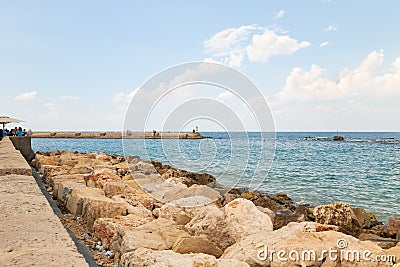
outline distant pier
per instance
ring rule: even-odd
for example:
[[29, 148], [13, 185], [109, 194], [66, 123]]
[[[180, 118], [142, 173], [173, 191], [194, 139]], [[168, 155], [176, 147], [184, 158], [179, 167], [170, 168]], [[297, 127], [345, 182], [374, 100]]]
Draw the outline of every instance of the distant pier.
[[77, 138], [100, 139], [120, 139], [124, 138], [131, 139], [199, 139], [210, 138], [207, 136], [202, 136], [200, 133], [194, 132], [138, 132], [124, 131], [126, 132], [33, 132], [31, 135], [32, 138]]

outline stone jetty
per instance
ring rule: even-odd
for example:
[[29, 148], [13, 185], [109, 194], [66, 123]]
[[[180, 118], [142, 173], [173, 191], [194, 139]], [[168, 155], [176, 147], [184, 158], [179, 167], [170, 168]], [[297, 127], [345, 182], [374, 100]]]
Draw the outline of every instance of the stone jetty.
[[[223, 188], [212, 175], [191, 173], [154, 161], [145, 161], [137, 157], [125, 157], [103, 153], [81, 153], [55, 150], [51, 152], [37, 152], [32, 164], [38, 171], [48, 190], [64, 213], [63, 221], [92, 252], [99, 265], [104, 266], [136, 267], [161, 266], [180, 267], [191, 266], [240, 267], [283, 266], [394, 266], [400, 250], [397, 239], [400, 232], [400, 218], [392, 218], [384, 225], [379, 224], [373, 214], [344, 203], [333, 203], [312, 208], [304, 205], [296, 206], [286, 194], [270, 195], [233, 188], [227, 194], [221, 194]], [[350, 258], [332, 257], [324, 252], [329, 249], [351, 253]], [[360, 253], [369, 252], [369, 257], [351, 258], [355, 250]], [[267, 253], [283, 251], [280, 257]], [[315, 258], [302, 257], [304, 251]], [[152, 195], [143, 190], [151, 191]]]
[[32, 175], [32, 171], [25, 159], [19, 151], [15, 149], [9, 137], [5, 137], [0, 143], [0, 258], [0, 266], [88, 266], [83, 256], [78, 252], [74, 242], [49, 204]]
[[210, 138], [207, 136], [203, 136], [199, 133], [195, 132], [155, 132], [137, 132], [127, 131], [125, 132], [35, 132], [31, 133], [31, 138], [79, 138], [102, 139], [119, 139], [123, 138], [132, 139], [199, 139]]

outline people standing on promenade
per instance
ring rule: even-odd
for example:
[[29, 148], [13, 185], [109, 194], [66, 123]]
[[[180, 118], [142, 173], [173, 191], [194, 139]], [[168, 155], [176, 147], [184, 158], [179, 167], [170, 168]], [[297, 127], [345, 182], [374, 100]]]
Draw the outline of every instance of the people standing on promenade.
[[3, 130], [1, 130], [0, 133], [0, 142], [2, 140], [3, 136]]

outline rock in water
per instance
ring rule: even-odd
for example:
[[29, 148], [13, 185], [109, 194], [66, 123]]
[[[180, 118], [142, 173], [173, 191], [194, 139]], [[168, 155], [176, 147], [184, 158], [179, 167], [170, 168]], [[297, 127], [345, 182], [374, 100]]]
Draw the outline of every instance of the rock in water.
[[240, 241], [244, 237], [253, 234], [269, 232], [273, 231], [273, 224], [270, 217], [266, 214], [262, 212], [250, 201], [243, 198], [239, 198], [232, 201], [225, 206], [224, 211], [228, 228], [232, 237], [236, 242]]
[[400, 217], [393, 217], [388, 220], [384, 227], [384, 232], [386, 236], [392, 238], [396, 238], [400, 237]]
[[369, 215], [364, 209], [360, 208], [353, 208], [353, 211], [357, 218], [360, 224], [361, 228], [366, 229], [372, 228], [371, 227], [371, 219]]
[[321, 205], [314, 208], [313, 214], [317, 223], [334, 225], [342, 227], [352, 235], [357, 237], [361, 231], [361, 226], [353, 210], [349, 204], [339, 202], [337, 203], [333, 203], [329, 205]]

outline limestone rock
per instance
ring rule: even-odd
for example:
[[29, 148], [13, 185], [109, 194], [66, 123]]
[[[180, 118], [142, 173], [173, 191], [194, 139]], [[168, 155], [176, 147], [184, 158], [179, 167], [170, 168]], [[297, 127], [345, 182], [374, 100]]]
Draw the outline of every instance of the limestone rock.
[[60, 183], [59, 183], [57, 195], [56, 195], [58, 200], [62, 202], [64, 204], [66, 204], [70, 195], [73, 190], [74, 189], [79, 187], [82, 188], [86, 187], [84, 181], [81, 181], [67, 180]]
[[387, 255], [395, 256], [395, 263], [400, 263], [400, 245], [393, 247], [386, 250]]
[[185, 225], [185, 229], [192, 235], [199, 236], [204, 236], [214, 243], [223, 250], [230, 246], [235, 242], [231, 236], [227, 225], [225, 219], [225, 215], [222, 209], [220, 209], [214, 206], [207, 206], [200, 210], [195, 212], [195, 215], [191, 221]]
[[388, 221], [384, 226], [384, 232], [387, 237], [394, 238], [399, 238], [400, 236], [400, 217], [393, 217], [388, 220]]
[[270, 217], [270, 218], [273, 223], [276, 216], [275, 213], [271, 210], [267, 208], [259, 206], [257, 206], [257, 209], [266, 214]]
[[266, 214], [258, 210], [256, 206], [250, 201], [243, 198], [238, 198], [229, 203], [224, 207], [224, 211], [228, 228], [232, 237], [236, 242], [240, 241], [244, 237], [253, 234], [273, 231], [273, 225], [270, 217]]
[[[301, 223], [290, 223], [286, 226], [273, 232], [267, 232], [250, 235], [244, 238], [237, 243], [225, 250], [221, 259], [234, 259], [248, 263], [251, 267], [270, 266], [320, 266], [325, 267], [332, 266], [340, 266], [344, 267], [357, 266], [375, 267], [376, 266], [391, 266], [391, 263], [385, 262], [374, 262], [366, 260], [361, 256], [358, 263], [351, 260], [352, 259], [339, 261], [339, 258], [331, 257], [324, 251], [337, 249], [339, 251], [339, 244], [344, 245], [343, 252], [350, 251], [370, 251], [374, 255], [382, 255], [386, 252], [374, 243], [367, 241], [361, 241], [351, 236], [335, 231], [331, 229], [340, 229], [336, 226], [323, 225], [312, 222], [303, 222]], [[286, 253], [283, 257], [288, 261], [279, 261], [276, 256], [271, 258], [271, 251], [283, 251]], [[308, 253], [303, 259], [300, 255], [308, 251], [313, 251], [313, 253]], [[295, 253], [290, 259], [289, 254], [293, 251], [299, 253], [299, 258]], [[268, 257], [265, 257], [265, 252], [267, 252]]]
[[361, 226], [353, 210], [349, 204], [339, 202], [337, 203], [333, 203], [329, 205], [321, 205], [314, 208], [313, 213], [315, 217], [315, 222], [325, 224], [336, 225], [342, 227], [352, 235], [357, 237], [361, 231]]
[[353, 208], [353, 211], [362, 229], [367, 229], [371, 228], [371, 220], [369, 214], [362, 208]]
[[104, 194], [103, 190], [95, 188], [90, 188], [87, 187], [83, 188], [76, 188], [72, 191], [70, 196], [67, 202], [67, 209], [71, 214], [76, 215], [81, 215], [83, 207], [84, 199], [92, 197], [95, 197], [104, 196]]
[[92, 175], [88, 177], [87, 185], [89, 186], [93, 185], [95, 187], [103, 189], [105, 183], [111, 181], [120, 181], [121, 179], [113, 170], [106, 168], [102, 168], [100, 169], [95, 169]]
[[117, 216], [113, 218], [99, 218], [95, 220], [93, 227], [93, 231], [94, 235], [101, 240], [103, 246], [108, 249], [111, 241], [115, 234], [122, 229], [131, 229], [139, 226], [154, 220], [152, 216], [150, 211], [144, 208], [136, 207], [126, 216]]
[[368, 233], [361, 233], [358, 238], [363, 241], [371, 241], [375, 243], [379, 246], [384, 249], [388, 249], [397, 245], [397, 241], [389, 238], [384, 238], [374, 234]]
[[181, 226], [176, 225], [173, 221], [165, 219], [158, 219], [139, 226], [133, 229], [121, 230], [112, 238], [110, 246], [114, 251], [120, 251], [121, 254], [132, 251], [142, 247], [157, 250], [171, 249], [177, 240], [181, 237], [189, 237], [189, 234], [183, 230]]
[[42, 174], [43, 174], [44, 181], [47, 183], [49, 183], [50, 179], [54, 176], [68, 174], [68, 172], [70, 169], [70, 167], [64, 166], [43, 165], [42, 165], [40, 170], [38, 171]]
[[39, 170], [41, 169], [43, 165], [49, 165], [60, 166], [59, 161], [59, 159], [55, 156], [39, 156], [39, 155], [35, 157], [37, 159], [38, 163], [37, 167]]
[[190, 236], [188, 237], [184, 237], [177, 240], [172, 249], [175, 252], [183, 254], [194, 253], [203, 253], [215, 256], [215, 257], [219, 257], [222, 255], [223, 251], [212, 242], [207, 239], [207, 238], [200, 236]]
[[210, 199], [206, 197], [202, 196], [193, 196], [195, 197], [190, 197], [182, 198], [169, 202], [169, 204], [174, 205], [181, 207], [199, 207], [208, 205], [212, 203], [213, 201]]
[[194, 216], [190, 210], [186, 208], [176, 207], [178, 206], [171, 205], [167, 203], [162, 206], [161, 207], [154, 210], [153, 209], [153, 213], [156, 217], [160, 218], [169, 219], [175, 221], [176, 223], [180, 225], [184, 225], [188, 223], [193, 217]]
[[103, 189], [105, 193], [106, 196], [111, 198], [112, 197], [115, 195], [118, 195], [128, 193], [135, 193], [136, 191], [136, 189], [131, 187], [130, 185], [125, 182], [121, 180], [115, 180], [117, 181], [112, 180], [114, 181], [108, 181], [103, 184]]
[[106, 162], [111, 162], [112, 158], [112, 157], [103, 152], [101, 152], [96, 155], [96, 159], [97, 161]]
[[175, 224], [173, 221], [164, 219], [158, 219], [156, 220], [155, 220], [140, 226], [137, 229], [140, 231], [157, 232], [165, 241], [168, 247], [168, 249], [170, 249], [180, 237], [189, 237], [189, 234], [185, 231], [184, 231], [182, 226]]
[[93, 168], [89, 166], [76, 166], [72, 168], [71, 168], [68, 173], [69, 174], [91, 174], [93, 172]]
[[118, 215], [126, 215], [127, 209], [127, 203], [122, 200], [118, 201], [102, 195], [101, 196], [97, 196], [85, 198], [83, 201], [82, 216], [87, 223], [88, 229], [92, 230], [94, 222], [97, 218], [103, 218], [107, 217], [110, 218], [114, 217]]
[[66, 174], [68, 175], [62, 175], [52, 176], [49, 181], [49, 185], [53, 188], [53, 194], [56, 195], [57, 195], [59, 183], [65, 181], [74, 181], [78, 183], [86, 183], [85, 180], [85, 178], [89, 175], [81, 174], [72, 175]]
[[371, 227], [377, 226], [379, 223], [376, 218], [374, 214], [371, 212], [366, 213], [368, 214], [370, 221]]
[[182, 254], [176, 253], [170, 250], [156, 251], [149, 249], [144, 248], [140, 248], [135, 251], [123, 254], [120, 263], [120, 267], [167, 267], [165, 266], [172, 267], [250, 267], [246, 263], [235, 260], [216, 259], [214, 256], [198, 253], [200, 254]]
[[134, 207], [139, 206], [145, 207], [145, 208], [150, 210], [153, 208], [155, 200], [148, 194], [142, 193], [125, 193], [123, 196], [126, 202]]
[[133, 165], [129, 165], [129, 166], [131, 170], [135, 170], [138, 172], [142, 173], [146, 175], [155, 174], [157, 174], [157, 172], [153, 165], [149, 162], [144, 161], [140, 161]]

